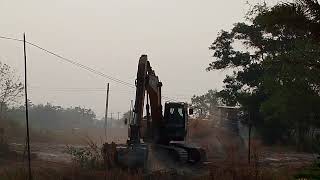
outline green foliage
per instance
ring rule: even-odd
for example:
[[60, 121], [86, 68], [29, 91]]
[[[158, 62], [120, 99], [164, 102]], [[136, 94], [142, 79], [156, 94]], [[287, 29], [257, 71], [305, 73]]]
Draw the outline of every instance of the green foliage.
[[281, 3], [273, 7], [269, 7], [265, 4], [254, 6], [252, 10], [248, 12], [247, 17], [248, 22], [235, 24], [231, 31], [222, 31], [210, 47], [213, 52], [214, 61], [209, 64], [208, 71], [220, 69], [234, 69], [233, 74], [226, 76], [224, 81], [225, 85], [223, 90], [219, 92], [225, 103], [229, 105], [233, 105], [240, 104], [244, 111], [250, 113], [250, 119], [252, 124], [256, 126], [267, 142], [273, 143], [277, 140], [286, 140], [287, 137], [296, 137], [299, 144], [303, 141], [303, 137], [310, 133], [310, 128], [319, 127], [320, 119], [320, 95], [320, 63], [319, 59], [320, 55], [319, 33], [320, 25], [319, 17], [320, 10], [320, 6], [318, 2], [311, 0], [302, 0], [295, 3]]
[[101, 170], [104, 169], [104, 163], [100, 148], [95, 144], [90, 141], [87, 147], [79, 147], [67, 146], [67, 153], [73, 156], [73, 160], [82, 168], [91, 169]]
[[[74, 107], [64, 108], [60, 106], [56, 106], [49, 103], [45, 105], [41, 104], [35, 105], [29, 102], [29, 115], [30, 123], [31, 127], [41, 129], [54, 129], [77, 128], [86, 128], [95, 126], [96, 116], [94, 112], [90, 109], [78, 107]], [[17, 107], [19, 108], [13, 107], [8, 109], [6, 113], [9, 119], [12, 119], [23, 124], [25, 120], [25, 107], [23, 106]]]
[[203, 95], [199, 95], [199, 96], [194, 95], [191, 99], [191, 103], [192, 107], [195, 111], [195, 115], [196, 114], [200, 117], [204, 117], [213, 113], [213, 111], [217, 105], [222, 105], [221, 99], [219, 95], [216, 90], [209, 90], [208, 92]]
[[19, 98], [22, 94], [24, 87], [20, 80], [15, 76], [14, 72], [10, 66], [6, 64], [4, 64], [0, 62], [0, 117], [7, 106], [13, 103], [18, 101]]

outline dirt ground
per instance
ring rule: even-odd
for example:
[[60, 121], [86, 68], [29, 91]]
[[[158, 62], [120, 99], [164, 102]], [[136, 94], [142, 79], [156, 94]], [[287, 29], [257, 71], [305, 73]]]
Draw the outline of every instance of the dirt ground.
[[[199, 145], [205, 149], [207, 153], [208, 161], [211, 162], [219, 161], [229, 159], [247, 160], [248, 152], [243, 140], [238, 136], [229, 132], [225, 129], [213, 127], [212, 122], [204, 121], [201, 120], [190, 124], [189, 132], [187, 140], [188, 143]], [[52, 162], [71, 162], [71, 157], [66, 152], [67, 145], [77, 146], [81, 146], [85, 145], [88, 138], [99, 144], [105, 143], [105, 134], [104, 129], [88, 129], [84, 130], [81, 130], [74, 132], [63, 131], [59, 132], [51, 132], [50, 137], [43, 131], [43, 137], [41, 137], [42, 134], [34, 134], [31, 138], [31, 150], [38, 158]], [[316, 154], [296, 152], [285, 147], [267, 147], [262, 145], [257, 140], [253, 140], [252, 147], [252, 158], [259, 157], [257, 160], [262, 164], [266, 166], [272, 166], [276, 167], [299, 163], [308, 163], [313, 162], [316, 158]], [[124, 143], [127, 138], [127, 129], [125, 128], [107, 129], [108, 142]], [[22, 152], [24, 148], [24, 142], [20, 140], [16, 141], [13, 139], [10, 140], [10, 147], [17, 151]]]
[[[157, 171], [166, 171], [170, 170], [179, 171], [180, 174], [189, 175], [195, 174], [201, 176], [209, 173], [209, 169], [219, 167], [223, 164], [246, 164], [248, 161], [248, 151], [242, 139], [238, 136], [229, 132], [225, 129], [212, 126], [212, 122], [206, 121], [198, 121], [190, 125], [190, 131], [188, 134], [187, 142], [193, 144], [199, 145], [206, 149], [208, 159], [207, 163], [201, 166], [191, 166], [178, 164], [167, 159], [166, 153], [151, 151], [149, 162], [152, 170]], [[102, 144], [105, 141], [104, 130], [90, 129], [85, 130], [61, 132], [46, 132], [36, 133], [31, 136], [31, 148], [33, 160], [32, 159], [33, 166], [40, 168], [47, 166], [53, 167], [58, 169], [70, 166], [73, 158], [66, 151], [68, 145], [76, 146], [80, 147], [86, 145], [86, 139], [89, 138], [98, 144]], [[261, 167], [273, 169], [292, 167], [299, 168], [313, 163], [317, 155], [308, 153], [297, 152], [284, 147], [268, 147], [261, 145], [258, 140], [253, 140], [251, 160], [253, 162]], [[119, 143], [124, 143], [127, 138], [127, 129], [123, 128], [116, 129], [108, 129], [108, 142], [113, 141]], [[0, 159], [0, 170], [8, 167], [8, 163], [12, 167], [26, 167], [26, 160], [20, 157], [8, 159]], [[10, 148], [15, 151], [21, 154], [25, 147], [23, 141], [10, 138]]]
[[[190, 130], [189, 141], [199, 145], [206, 149], [207, 154], [209, 162], [214, 163], [224, 161], [229, 161], [248, 162], [248, 148], [247, 141], [243, 139], [238, 135], [227, 130], [228, 129], [216, 127], [213, 122], [207, 121], [198, 121], [190, 124]], [[284, 146], [272, 146], [272, 147], [263, 145], [259, 139], [254, 139], [253, 137], [251, 145], [251, 161], [258, 162], [260, 166], [274, 168], [294, 166], [303, 166], [308, 165], [314, 162], [317, 158], [319, 154], [315, 154], [303, 152], [298, 152], [291, 148]]]

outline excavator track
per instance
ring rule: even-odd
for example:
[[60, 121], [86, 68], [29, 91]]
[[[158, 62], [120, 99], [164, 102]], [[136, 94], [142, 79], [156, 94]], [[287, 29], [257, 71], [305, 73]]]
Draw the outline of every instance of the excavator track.
[[172, 148], [170, 153], [171, 155], [172, 157], [173, 155], [174, 160], [175, 160], [182, 163], [186, 163], [188, 160], [188, 152], [182, 148], [179, 148], [176, 147]]
[[194, 164], [203, 162], [207, 160], [206, 155], [206, 153], [204, 149], [198, 146], [193, 145], [189, 144], [179, 143], [171, 143], [170, 145], [176, 148], [183, 149], [186, 153], [187, 151], [187, 162]]
[[156, 146], [167, 150], [168, 150], [169, 154], [173, 159], [175, 161], [182, 163], [189, 163], [194, 164], [206, 161], [206, 155], [205, 150], [197, 146], [191, 145], [182, 144], [178, 143], [172, 143], [169, 145], [158, 145]]

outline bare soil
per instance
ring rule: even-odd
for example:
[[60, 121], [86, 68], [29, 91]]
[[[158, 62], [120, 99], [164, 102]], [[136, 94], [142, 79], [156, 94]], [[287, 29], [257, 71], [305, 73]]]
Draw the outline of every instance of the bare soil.
[[[150, 157], [149, 161], [151, 171], [156, 172], [164, 172], [168, 174], [177, 174], [182, 177], [192, 177], [202, 179], [201, 177], [219, 176], [222, 173], [229, 172], [230, 169], [234, 169], [233, 173], [244, 167], [252, 171], [252, 165], [248, 165], [247, 150], [243, 140], [238, 136], [229, 132], [225, 129], [213, 126], [210, 121], [198, 121], [190, 124], [190, 130], [187, 141], [191, 143], [199, 145], [206, 149], [208, 158], [208, 163], [200, 166], [193, 166], [180, 164], [170, 160], [165, 152], [153, 150], [150, 153]], [[86, 145], [86, 138], [90, 138], [98, 144], [102, 144], [105, 140], [104, 129], [87, 129], [74, 132], [70, 131], [50, 132], [39, 132], [35, 133], [31, 136], [32, 166], [37, 169], [51, 168], [55, 171], [64, 171], [67, 169], [73, 168], [72, 157], [66, 153], [66, 145], [81, 146]], [[286, 147], [268, 147], [263, 145], [257, 140], [253, 140], [252, 149], [251, 162], [255, 168], [271, 170], [288, 169], [296, 170], [309, 165], [314, 162], [316, 158], [316, 154], [298, 152]], [[0, 158], [0, 173], [8, 169], [13, 168], [26, 167], [26, 158], [21, 158], [25, 147], [22, 139], [14, 138], [10, 138], [10, 149], [21, 155], [14, 155], [9, 158]], [[121, 128], [117, 129], [108, 129], [108, 142], [113, 141], [119, 143], [124, 143], [127, 138], [127, 129]]]

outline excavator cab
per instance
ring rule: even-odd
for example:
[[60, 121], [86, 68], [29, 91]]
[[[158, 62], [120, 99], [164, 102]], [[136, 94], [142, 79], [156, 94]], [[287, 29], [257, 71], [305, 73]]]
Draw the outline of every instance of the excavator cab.
[[168, 141], [184, 141], [187, 133], [188, 113], [187, 105], [186, 103], [168, 102], [166, 104], [165, 102], [164, 117], [164, 126], [162, 134], [166, 137]]

